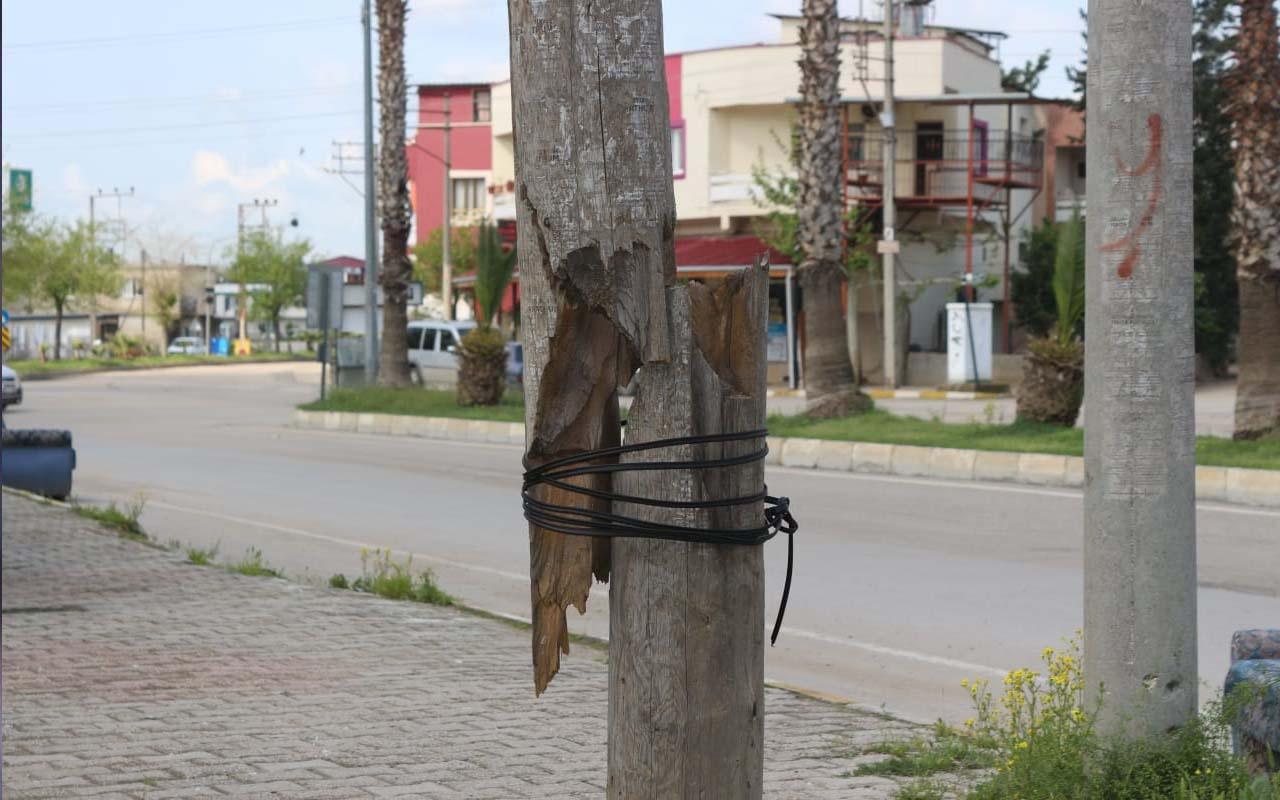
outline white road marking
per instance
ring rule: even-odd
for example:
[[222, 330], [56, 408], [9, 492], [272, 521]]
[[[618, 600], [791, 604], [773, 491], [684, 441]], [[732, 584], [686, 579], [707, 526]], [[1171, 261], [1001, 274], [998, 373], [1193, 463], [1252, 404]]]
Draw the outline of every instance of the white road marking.
[[[224, 521], [238, 523], [298, 536], [356, 548], [372, 549], [381, 549], [383, 545], [327, 535], [288, 526], [210, 511], [172, 504], [155, 500], [149, 500], [148, 505], [175, 511], [203, 516]], [[408, 555], [443, 565], [528, 583], [528, 575], [501, 570], [494, 568], [460, 562], [405, 550]]]
[[[956, 669], [972, 674], [981, 674], [1003, 677], [1008, 671], [985, 665], [826, 634], [787, 626], [785, 635], [798, 637], [886, 656]], [[159, 501], [151, 499], [149, 506], [272, 530], [286, 534], [358, 548], [376, 549], [382, 545], [323, 534], [293, 527]], [[469, 571], [491, 575], [527, 584], [529, 579], [527, 575], [418, 553], [409, 553], [416, 558]], [[483, 608], [479, 609], [508, 619], [528, 624], [529, 618]], [[607, 593], [594, 586], [592, 594], [597, 596]]]

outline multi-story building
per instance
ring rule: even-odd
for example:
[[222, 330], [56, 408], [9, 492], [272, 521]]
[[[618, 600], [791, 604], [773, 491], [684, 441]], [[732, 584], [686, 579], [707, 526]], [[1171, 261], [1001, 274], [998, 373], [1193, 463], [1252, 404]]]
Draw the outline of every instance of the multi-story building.
[[[996, 304], [996, 351], [1010, 350], [1008, 273], [1018, 267], [1018, 246], [1029, 227], [1046, 216], [1062, 216], [1083, 192], [1082, 149], [1073, 137], [1080, 118], [1064, 106], [1002, 89], [997, 44], [1004, 34], [926, 24], [923, 5], [905, 7], [894, 39], [896, 239], [900, 242], [897, 273], [903, 351], [913, 350], [906, 379], [914, 383], [941, 382], [942, 358], [925, 355], [946, 350], [942, 308], [968, 283], [976, 286], [975, 297]], [[757, 186], [758, 175], [794, 175], [790, 152], [800, 80], [799, 16], [775, 15], [781, 32], [777, 41], [670, 54], [666, 58], [677, 223], [676, 260], [681, 273], [702, 274], [746, 265], [752, 251], [765, 249], [756, 238], [768, 212]], [[418, 240], [439, 224], [445, 189], [444, 165], [434, 155], [443, 152], [442, 97], [448, 94], [462, 120], [449, 131], [455, 155], [448, 172], [455, 224], [483, 215], [502, 222], [515, 219], [514, 133], [510, 82], [420, 88], [420, 131], [409, 149]], [[847, 210], [851, 228], [865, 227], [876, 238], [882, 237], [884, 46], [880, 21], [842, 20], [841, 77]], [[785, 255], [775, 252], [771, 353], [780, 360], [773, 377], [789, 374], [787, 351], [803, 350], [800, 320], [804, 305]], [[866, 379], [881, 378], [881, 287], [877, 266], [857, 278], [856, 307], [859, 357]]]

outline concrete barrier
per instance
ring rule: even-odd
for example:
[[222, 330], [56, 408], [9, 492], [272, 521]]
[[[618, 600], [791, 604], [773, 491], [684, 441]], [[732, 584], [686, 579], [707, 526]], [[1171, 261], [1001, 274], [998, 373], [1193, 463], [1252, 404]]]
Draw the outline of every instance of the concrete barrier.
[[[883, 474], [944, 479], [1018, 483], [1050, 487], [1079, 488], [1084, 484], [1083, 458], [1049, 454], [1001, 452], [786, 437], [768, 437], [767, 465], [866, 474]], [[315, 412], [295, 410], [294, 427], [335, 431], [344, 431], [520, 446], [524, 444], [524, 424], [479, 420], [340, 412]], [[1200, 500], [1280, 508], [1280, 470], [1269, 470], [1200, 466], [1196, 468], [1197, 496]]]

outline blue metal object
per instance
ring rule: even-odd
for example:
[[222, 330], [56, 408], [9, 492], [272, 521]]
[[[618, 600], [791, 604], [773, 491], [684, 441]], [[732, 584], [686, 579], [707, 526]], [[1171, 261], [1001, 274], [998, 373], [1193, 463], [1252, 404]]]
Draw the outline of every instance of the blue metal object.
[[76, 462], [70, 431], [33, 429], [27, 430], [14, 430], [5, 428], [3, 432], [0, 477], [4, 486], [21, 489], [57, 499], [66, 499], [71, 493], [73, 472]]

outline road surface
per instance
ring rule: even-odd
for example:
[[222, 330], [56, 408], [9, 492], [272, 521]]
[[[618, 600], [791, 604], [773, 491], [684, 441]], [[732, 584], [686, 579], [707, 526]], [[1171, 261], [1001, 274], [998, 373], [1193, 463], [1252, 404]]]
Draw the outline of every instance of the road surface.
[[[470, 604], [522, 619], [528, 616], [527, 537], [518, 502], [520, 450], [514, 447], [295, 429], [288, 426], [295, 403], [313, 398], [318, 377], [311, 364], [262, 364], [103, 374], [28, 383], [25, 405], [5, 414], [11, 427], [64, 427], [73, 430], [79, 460], [74, 489], [81, 501], [99, 503], [145, 493], [144, 525], [155, 538], [205, 547], [217, 544], [223, 559], [238, 559], [250, 545], [292, 576], [324, 581], [333, 573], [359, 574], [361, 547], [387, 547], [414, 554], [414, 564], [433, 567], [442, 586]], [[1007, 669], [1035, 664], [1044, 645], [1055, 645], [1081, 625], [1081, 497], [1077, 491], [768, 468], [770, 490], [790, 496], [800, 525], [792, 596], [778, 646], [766, 650], [766, 675], [773, 680], [847, 698], [918, 720], [969, 717], [962, 677], [1000, 678]], [[1202, 503], [1198, 511], [1202, 698], [1208, 699], [1225, 674], [1229, 636], [1235, 628], [1276, 625], [1280, 617], [1280, 588], [1274, 574], [1280, 559], [1280, 512]], [[572, 631], [607, 637], [607, 587], [596, 586], [585, 618], [570, 611]], [[780, 593], [786, 546], [778, 540], [766, 546], [769, 624]]]

